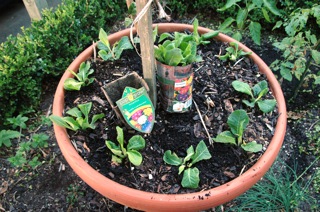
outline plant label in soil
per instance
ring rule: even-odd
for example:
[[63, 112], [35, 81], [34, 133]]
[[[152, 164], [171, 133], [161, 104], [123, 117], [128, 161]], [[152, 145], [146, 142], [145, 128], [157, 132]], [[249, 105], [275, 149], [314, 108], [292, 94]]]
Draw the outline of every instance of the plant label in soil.
[[134, 129], [140, 132], [145, 133], [150, 133], [153, 127], [155, 118], [155, 112], [154, 107], [149, 97], [145, 88], [143, 87], [137, 89], [130, 87], [126, 87], [122, 95], [122, 98], [116, 102], [116, 103], [126, 122]]

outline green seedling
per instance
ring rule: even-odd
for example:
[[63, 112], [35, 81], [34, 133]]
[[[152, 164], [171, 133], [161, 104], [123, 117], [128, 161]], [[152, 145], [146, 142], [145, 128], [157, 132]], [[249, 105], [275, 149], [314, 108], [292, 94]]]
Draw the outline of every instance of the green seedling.
[[262, 150], [262, 145], [258, 144], [254, 141], [246, 143], [243, 139], [243, 134], [245, 130], [245, 129], [249, 122], [249, 118], [247, 114], [244, 110], [235, 110], [228, 118], [227, 123], [231, 131], [223, 131], [222, 133], [218, 134], [216, 138], [212, 138], [215, 142], [231, 144], [235, 145], [240, 146], [246, 151], [251, 152], [258, 152]]
[[239, 49], [239, 46], [237, 42], [230, 42], [229, 44], [230, 46], [226, 48], [226, 54], [224, 55], [218, 55], [219, 59], [223, 61], [228, 61], [226, 60], [235, 61], [240, 57], [243, 56], [251, 55], [253, 53], [251, 52], [245, 52], [241, 49]]
[[95, 129], [95, 125], [96, 121], [104, 117], [104, 114], [99, 114], [93, 115], [91, 122], [89, 122], [89, 114], [92, 107], [92, 102], [88, 102], [90, 103], [80, 104], [79, 103], [78, 107], [79, 108], [75, 107], [71, 109], [66, 112], [68, 114], [72, 116], [63, 117], [52, 115], [49, 117], [52, 122], [58, 125], [74, 131], [76, 131], [80, 129], [85, 130], [88, 128]]
[[90, 78], [89, 75], [93, 74], [94, 70], [92, 69], [90, 69], [90, 63], [88, 62], [82, 62], [80, 65], [78, 74], [71, 70], [68, 70], [74, 75], [76, 79], [72, 78], [67, 78], [64, 83], [64, 88], [67, 90], [80, 90], [82, 86], [87, 86], [91, 84], [94, 80], [94, 78]]
[[276, 99], [264, 100], [261, 99], [264, 95], [268, 93], [269, 90], [267, 82], [264, 80], [257, 83], [252, 89], [249, 84], [237, 80], [232, 82], [232, 84], [233, 88], [239, 92], [241, 92], [250, 95], [251, 99], [250, 101], [246, 100], [241, 101], [248, 106], [253, 108], [255, 106], [256, 102], [259, 108], [262, 112], [267, 113], [272, 111], [276, 105]]
[[0, 133], [0, 146], [1, 148], [3, 144], [4, 145], [7, 147], [11, 147], [12, 143], [11, 144], [11, 139], [16, 138], [18, 138], [22, 136], [22, 134], [20, 132], [12, 130], [1, 130]]
[[138, 166], [141, 164], [143, 159], [141, 153], [139, 152], [138, 151], [144, 148], [145, 148], [145, 141], [143, 137], [139, 135], [135, 135], [129, 139], [126, 149], [124, 146], [125, 143], [124, 136], [122, 128], [121, 128], [117, 126], [116, 128], [117, 132], [117, 140], [119, 144], [120, 145], [118, 145], [111, 141], [107, 140], [106, 142], [106, 146], [110, 149], [113, 154], [112, 156], [112, 160], [114, 163], [121, 164], [123, 160], [123, 159], [128, 157], [129, 160], [133, 165]]
[[117, 60], [120, 58], [123, 51], [129, 49], [133, 49], [133, 47], [128, 37], [126, 36], [122, 37], [119, 41], [114, 43], [112, 47], [111, 46], [109, 42], [107, 33], [101, 28], [99, 34], [99, 38], [100, 40], [97, 45], [98, 49], [100, 49], [100, 51], [98, 53], [101, 58], [106, 61], [109, 60]]
[[20, 113], [17, 117], [9, 118], [7, 118], [7, 121], [11, 124], [13, 129], [16, 129], [18, 127], [21, 129], [25, 129], [27, 128], [26, 123], [27, 120], [28, 122], [28, 117], [22, 116]]
[[[184, 33], [176, 32], [173, 35], [169, 33], [161, 33], [158, 43], [160, 43], [157, 47], [156, 45], [154, 50], [155, 58], [160, 62], [167, 65], [174, 66], [185, 66], [190, 64], [194, 62], [198, 62], [202, 61], [202, 57], [197, 54], [197, 46], [201, 44], [207, 44], [211, 42], [206, 40], [218, 35], [219, 32], [215, 31], [211, 31], [200, 36], [198, 32], [198, 21], [196, 18], [193, 24], [194, 30], [192, 34], [188, 34]], [[154, 34], [157, 35], [157, 28], [156, 28]]]
[[183, 177], [181, 183], [182, 186], [186, 188], [195, 188], [199, 187], [200, 178], [199, 177], [199, 173], [200, 173], [197, 167], [192, 167], [194, 164], [202, 160], [207, 160], [211, 158], [211, 155], [207, 148], [206, 143], [205, 145], [204, 141], [200, 141], [197, 146], [195, 152], [193, 146], [191, 146], [187, 149], [187, 153], [186, 157], [182, 158], [178, 157], [176, 153], [172, 153], [171, 150], [168, 150], [164, 153], [163, 160], [168, 164], [176, 166], [179, 166], [179, 176], [183, 171]]

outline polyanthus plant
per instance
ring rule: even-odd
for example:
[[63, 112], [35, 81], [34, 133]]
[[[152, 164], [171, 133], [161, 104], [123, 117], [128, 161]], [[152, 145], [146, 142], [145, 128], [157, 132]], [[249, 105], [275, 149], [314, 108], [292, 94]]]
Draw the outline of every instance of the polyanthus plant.
[[139, 150], [145, 148], [145, 141], [143, 137], [139, 135], [135, 135], [129, 139], [126, 149], [125, 147], [125, 143], [124, 136], [122, 128], [121, 128], [117, 126], [116, 128], [117, 132], [117, 140], [119, 144], [119, 145], [109, 140], [106, 141], [106, 146], [110, 149], [113, 154], [112, 155], [112, 162], [116, 163], [117, 164], [121, 164], [124, 158], [128, 158], [131, 163], [136, 166], [142, 165], [141, 164], [143, 159], [141, 153], [140, 154]]
[[206, 160], [211, 158], [211, 155], [204, 141], [200, 141], [197, 146], [195, 152], [193, 146], [190, 146], [187, 150], [187, 155], [183, 158], [177, 157], [176, 153], [172, 153], [171, 150], [168, 150], [164, 153], [163, 160], [168, 164], [176, 166], [179, 166], [179, 176], [183, 171], [183, 177], [181, 183], [182, 186], [186, 188], [195, 188], [199, 187], [200, 178], [199, 177], [200, 172], [199, 171], [197, 167], [192, 167], [194, 164], [202, 160]]
[[80, 90], [82, 86], [87, 86], [93, 82], [94, 80], [94, 78], [90, 78], [89, 75], [93, 74], [94, 70], [92, 69], [90, 69], [90, 63], [88, 62], [82, 62], [80, 65], [78, 73], [73, 72], [75, 71], [69, 70], [75, 77], [76, 78], [67, 78], [64, 83], [64, 88], [67, 90]]
[[246, 56], [252, 54], [252, 52], [245, 52], [241, 49], [239, 49], [239, 46], [237, 42], [230, 42], [229, 45], [230, 46], [226, 48], [226, 53], [223, 55], [218, 55], [219, 59], [223, 61], [228, 61], [226, 60], [235, 61], [240, 57], [243, 56]]
[[233, 88], [239, 92], [241, 92], [250, 95], [251, 99], [250, 101], [246, 100], [242, 100], [243, 103], [252, 108], [257, 104], [260, 110], [265, 113], [271, 112], [274, 108], [276, 104], [276, 100], [275, 99], [271, 99], [263, 100], [261, 99], [264, 95], [268, 93], [269, 90], [267, 81], [264, 80], [259, 82], [252, 88], [251, 88], [249, 84], [238, 80], [232, 82], [232, 84]]
[[243, 134], [249, 122], [249, 118], [245, 110], [235, 110], [228, 118], [227, 123], [231, 131], [224, 131], [217, 135], [217, 137], [212, 139], [216, 142], [222, 143], [231, 144], [239, 146], [246, 151], [251, 152], [258, 152], [262, 150], [262, 145], [255, 142], [257, 141], [248, 142], [243, 141]]
[[104, 117], [104, 113], [93, 115], [91, 122], [89, 120], [89, 114], [91, 110], [92, 106], [92, 102], [88, 102], [90, 103], [80, 104], [79, 103], [78, 107], [79, 108], [75, 107], [71, 109], [66, 112], [66, 113], [71, 116], [64, 117], [56, 116], [57, 115], [52, 115], [49, 117], [51, 121], [58, 125], [74, 131], [76, 131], [80, 129], [85, 130], [88, 128], [95, 129], [95, 125], [96, 121]]

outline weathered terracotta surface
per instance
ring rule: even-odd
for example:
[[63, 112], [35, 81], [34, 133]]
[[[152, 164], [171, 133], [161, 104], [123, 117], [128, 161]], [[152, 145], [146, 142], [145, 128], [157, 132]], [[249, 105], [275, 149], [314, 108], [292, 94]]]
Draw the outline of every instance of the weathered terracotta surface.
[[[283, 142], [285, 134], [287, 121], [285, 100], [280, 86], [277, 80], [267, 65], [253, 52], [250, 56], [259, 67], [261, 73], [263, 73], [267, 76], [270, 87], [278, 103], [279, 116], [275, 130], [275, 133], [266, 151], [254, 166], [240, 176], [225, 184], [215, 188], [206, 191], [184, 194], [159, 194], [146, 192], [133, 189], [119, 184], [102, 175], [86, 163], [80, 156], [74, 148], [69, 139], [66, 129], [56, 125], [54, 125], [55, 134], [60, 148], [65, 158], [77, 175], [98, 192], [106, 197], [124, 205], [137, 209], [148, 211], [198, 211], [214, 207], [230, 201], [243, 193], [255, 184], [268, 170], [276, 159]], [[65, 79], [72, 76], [70, 72], [66, 71], [62, 77], [56, 91], [53, 106], [53, 114], [61, 116], [64, 108], [64, 94], [63, 83]], [[182, 31], [186, 29], [192, 31], [193, 25], [177, 24], [159, 24], [158, 29], [160, 33], [165, 32]], [[67, 70], [71, 70], [76, 71], [81, 63], [92, 55], [93, 49], [93, 45], [79, 55], [71, 64]], [[122, 37], [130, 35], [130, 29], [125, 29], [109, 36], [109, 41], [113, 43]], [[227, 36], [220, 33], [215, 39], [225, 42], [233, 42], [236, 41]], [[245, 51], [253, 51], [239, 42], [239, 47]], [[209, 29], [199, 27], [199, 33], [207, 33]]]

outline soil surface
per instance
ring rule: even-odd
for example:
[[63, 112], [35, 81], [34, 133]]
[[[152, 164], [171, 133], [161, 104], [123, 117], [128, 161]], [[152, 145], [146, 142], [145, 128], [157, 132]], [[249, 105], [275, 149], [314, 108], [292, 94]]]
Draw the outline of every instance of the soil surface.
[[[78, 94], [74, 92], [68, 93], [67, 104], [69, 108], [92, 99], [92, 89], [96, 89], [94, 93], [94, 113], [104, 112], [106, 116], [87, 137], [83, 132], [76, 133], [70, 132], [71, 137], [80, 153], [92, 166], [98, 169], [107, 176], [122, 183], [129, 183], [131, 187], [162, 193], [176, 193], [189, 191], [181, 187], [181, 180], [176, 167], [166, 165], [162, 159], [165, 150], [173, 150], [180, 156], [185, 156], [187, 148], [191, 145], [195, 146], [201, 140], [205, 141], [213, 157], [209, 160], [199, 162], [198, 166], [201, 178], [199, 190], [214, 187], [230, 180], [242, 172], [243, 167], [249, 168], [251, 164], [259, 158], [259, 154], [249, 154], [236, 147], [219, 144], [210, 145], [197, 111], [193, 105], [191, 112], [180, 114], [169, 114], [165, 112], [157, 104], [156, 121], [152, 133], [144, 136], [148, 145], [142, 152], [144, 158], [143, 165], [133, 170], [127, 161], [121, 166], [111, 166], [111, 154], [104, 144], [106, 139], [116, 141], [115, 128], [119, 123], [100, 89], [103, 84], [115, 79], [132, 71], [136, 71], [141, 75], [141, 65], [138, 57], [133, 51], [125, 53], [120, 61], [110, 62], [101, 62], [103, 69], [96, 69], [94, 84], [86, 88]], [[7, 150], [0, 155], [0, 211], [134, 211], [102, 196], [93, 190], [78, 177], [74, 173], [61, 154], [55, 139], [52, 127], [43, 125], [36, 132], [45, 132], [50, 136], [49, 147], [43, 150], [42, 165], [35, 169], [26, 171], [12, 167], [7, 160], [11, 153]], [[213, 55], [218, 55], [220, 50], [226, 47], [221, 43], [214, 43], [201, 49], [200, 53], [204, 56], [204, 62], [194, 65], [195, 74], [193, 98], [199, 107], [201, 114], [207, 122], [207, 128], [213, 138], [219, 132], [227, 129], [226, 120], [230, 111], [244, 107], [241, 101], [245, 96], [233, 90], [230, 83], [237, 78], [252, 84], [264, 79], [264, 75], [259, 75], [256, 67], [250, 60], [244, 59], [236, 65], [227, 62], [223, 64]], [[306, 138], [305, 133], [315, 121], [303, 114], [319, 114], [319, 109], [313, 105], [320, 105], [317, 98], [308, 98], [309, 92], [300, 96], [295, 104], [288, 104], [289, 118], [288, 127], [283, 149], [280, 156], [284, 161], [291, 163], [298, 158], [301, 171], [312, 161], [312, 157], [304, 154], [299, 154], [298, 148], [302, 140]], [[251, 122], [247, 129], [245, 136], [248, 140], [255, 140], [267, 147], [277, 112], [270, 115], [263, 115], [256, 109], [249, 112]], [[44, 115], [50, 114], [55, 89], [59, 79], [49, 78], [44, 84], [43, 100], [40, 107]], [[274, 50], [270, 42], [263, 40], [261, 47], [256, 47], [251, 42], [244, 40], [245, 44], [256, 52], [268, 65], [279, 56]], [[292, 87], [284, 85], [283, 89], [286, 98], [292, 95]], [[133, 135], [129, 129], [125, 129], [125, 138], [129, 139]], [[213, 100], [214, 106], [204, 104], [208, 96]], [[224, 207], [230, 207], [235, 203], [229, 202]], [[224, 152], [225, 157], [218, 152]], [[98, 61], [96, 67], [101, 63]], [[269, 127], [265, 125], [266, 120]]]

